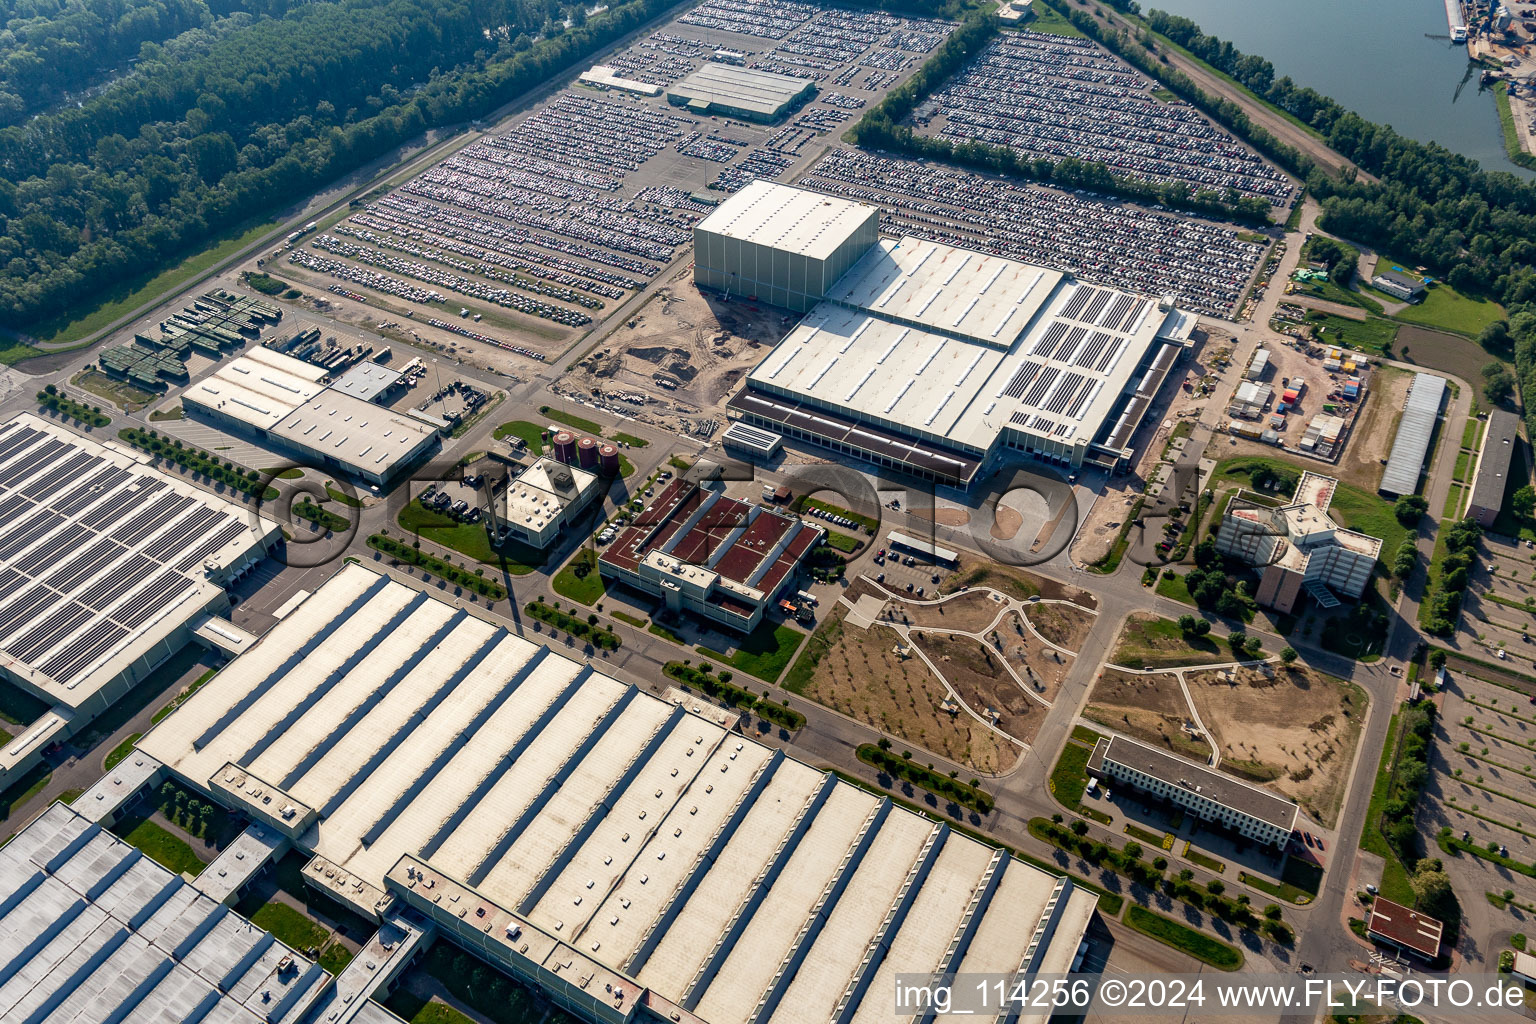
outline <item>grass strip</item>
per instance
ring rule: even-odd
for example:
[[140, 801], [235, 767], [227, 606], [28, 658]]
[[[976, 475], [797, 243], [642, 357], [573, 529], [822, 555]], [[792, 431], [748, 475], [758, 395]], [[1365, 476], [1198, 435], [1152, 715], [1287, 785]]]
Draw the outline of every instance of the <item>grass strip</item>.
[[1235, 971], [1243, 966], [1245, 956], [1238, 948], [1197, 931], [1177, 921], [1133, 904], [1126, 913], [1124, 920], [1127, 925], [1139, 932], [1166, 944], [1220, 970]]
[[960, 805], [968, 807], [984, 814], [991, 812], [995, 801], [977, 786], [968, 786], [912, 760], [910, 750], [903, 755], [895, 755], [874, 744], [864, 743], [857, 746], [856, 753], [860, 760], [896, 778], [900, 778]]
[[553, 627], [590, 642], [596, 646], [608, 650], [617, 650], [622, 644], [622, 639], [615, 633], [605, 627], [592, 623], [542, 602], [528, 602], [524, 609], [525, 613]]
[[500, 600], [506, 598], [506, 592], [499, 582], [478, 576], [435, 556], [423, 552], [417, 548], [380, 534], [373, 534], [366, 540], [369, 546], [400, 562], [417, 567], [458, 586], [470, 589], [491, 600]]

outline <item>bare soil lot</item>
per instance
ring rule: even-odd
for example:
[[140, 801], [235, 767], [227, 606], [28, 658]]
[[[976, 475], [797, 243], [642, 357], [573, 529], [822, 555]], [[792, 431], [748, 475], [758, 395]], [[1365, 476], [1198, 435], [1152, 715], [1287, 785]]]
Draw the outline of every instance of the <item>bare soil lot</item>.
[[1067, 605], [1048, 603], [1030, 605], [1025, 612], [1031, 626], [1042, 636], [1051, 642], [1068, 650], [1078, 652], [1087, 638], [1097, 617], [1090, 613]]
[[1021, 678], [1036, 687], [1036, 691], [1047, 701], [1053, 701], [1064, 679], [1075, 659], [1069, 655], [1064, 655], [1039, 643], [1025, 633], [1017, 613], [1009, 613], [998, 626], [997, 634], [1003, 645], [1006, 658]]
[[836, 644], [823, 656], [803, 694], [811, 699], [956, 762], [987, 772], [1001, 771], [1013, 765], [1018, 753], [1009, 743], [964, 714], [953, 716], [939, 707], [949, 697], [943, 685], [915, 654], [903, 659], [893, 652], [902, 643], [895, 631], [879, 625], [864, 631], [846, 624]]
[[1184, 636], [1172, 620], [1145, 613], [1136, 613], [1127, 618], [1111, 650], [1110, 662], [1133, 669], [1145, 669], [1216, 664], [1233, 660], [1230, 654], [1209, 637], [1192, 638]]
[[1366, 707], [1366, 696], [1358, 686], [1303, 667], [1255, 666], [1236, 669], [1186, 673], [1186, 681], [1202, 719], [1222, 753], [1221, 768], [1236, 777], [1263, 784], [1275, 792], [1297, 801], [1310, 815], [1329, 828], [1336, 822]]
[[959, 565], [955, 571], [942, 581], [940, 588], [943, 593], [950, 593], [967, 588], [990, 587], [1010, 596], [1022, 599], [1037, 597], [1070, 601], [1088, 608], [1097, 608], [1097, 599], [1086, 591], [1039, 576], [1021, 568], [1004, 565], [976, 556], [962, 555]]
[[892, 603], [912, 626], [938, 628], [966, 632], [978, 632], [990, 626], [1004, 606], [986, 592], [970, 592], [953, 596], [936, 605], [911, 604], [899, 600]]
[[[985, 717], [991, 708], [998, 713], [997, 726], [1023, 743], [1032, 743], [1048, 710], [1024, 693], [1002, 665], [996, 652], [969, 638], [944, 633], [914, 632], [913, 639], [939, 667], [944, 676], [970, 707]], [[957, 723], [965, 716], [957, 716]]]
[[1159, 748], [1169, 750], [1201, 763], [1209, 762], [1211, 750], [1207, 743], [1192, 736], [1184, 727], [1191, 717], [1175, 676], [1170, 673], [1140, 675], [1105, 669], [1091, 691], [1084, 713], [1085, 717]]

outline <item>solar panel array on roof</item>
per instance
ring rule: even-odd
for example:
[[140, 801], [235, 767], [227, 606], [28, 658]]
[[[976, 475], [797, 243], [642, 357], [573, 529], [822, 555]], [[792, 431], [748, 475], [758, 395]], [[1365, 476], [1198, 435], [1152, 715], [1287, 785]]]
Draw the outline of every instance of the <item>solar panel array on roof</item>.
[[[223, 566], [245, 556], [276, 528], [274, 524], [147, 466], [135, 456], [115, 450], [25, 413], [0, 426], [0, 636], [9, 637], [7, 671], [21, 682], [75, 707], [112, 676], [95, 674], [133, 644], [147, 641], [151, 647], [219, 597], [220, 587], [207, 581], [202, 561], [217, 554]], [[163, 619], [168, 624], [147, 635], [144, 628]], [[203, 599], [188, 603], [186, 599], [197, 592]]]
[[67, 806], [56, 802], [0, 850], [0, 966], [8, 984], [0, 987], [0, 1018], [9, 1021], [130, 1021], [134, 1024], [177, 1024], [190, 1021], [223, 1024], [297, 1024], [328, 982], [321, 968]]

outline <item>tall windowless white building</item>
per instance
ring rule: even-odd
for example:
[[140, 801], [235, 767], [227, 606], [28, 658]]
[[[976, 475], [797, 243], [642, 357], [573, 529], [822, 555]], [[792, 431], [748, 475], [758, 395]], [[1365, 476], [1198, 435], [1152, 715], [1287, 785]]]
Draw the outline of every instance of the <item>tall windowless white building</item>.
[[835, 282], [879, 240], [877, 206], [837, 198], [759, 179], [748, 185], [695, 227], [695, 280], [698, 286], [803, 312], [820, 302]]

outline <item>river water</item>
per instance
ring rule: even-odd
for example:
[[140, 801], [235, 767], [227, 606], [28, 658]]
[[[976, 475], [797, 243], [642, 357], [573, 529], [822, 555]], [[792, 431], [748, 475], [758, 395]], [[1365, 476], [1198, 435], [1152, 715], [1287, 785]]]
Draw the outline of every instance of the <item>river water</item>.
[[1309, 86], [1372, 121], [1390, 125], [1400, 133], [1425, 142], [1433, 141], [1478, 161], [1487, 170], [1507, 170], [1528, 178], [1534, 175], [1508, 160], [1503, 149], [1501, 127], [1492, 95], [1478, 91], [1478, 70], [1470, 66], [1464, 45], [1450, 43], [1443, 0], [1142, 0], [1143, 10], [1159, 9], [1189, 18], [1208, 33], [1229, 41], [1242, 51], [1267, 58], [1276, 68], [1276, 77], [1288, 75], [1300, 85]]

